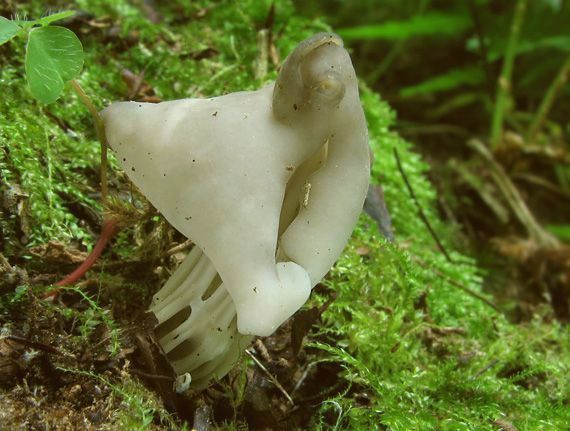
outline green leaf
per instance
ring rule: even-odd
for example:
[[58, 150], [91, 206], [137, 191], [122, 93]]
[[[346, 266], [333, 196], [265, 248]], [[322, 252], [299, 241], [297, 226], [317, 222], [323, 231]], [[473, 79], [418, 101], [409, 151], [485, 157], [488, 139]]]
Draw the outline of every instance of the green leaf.
[[452, 90], [464, 85], [477, 85], [484, 81], [485, 77], [481, 67], [473, 67], [457, 69], [453, 69], [447, 72], [424, 81], [416, 85], [403, 88], [400, 92], [401, 97], [409, 97], [424, 94], [448, 91]]
[[0, 15], [0, 45], [4, 44], [15, 36], [21, 29], [19, 26], [12, 21]]
[[471, 21], [468, 16], [464, 15], [437, 13], [429, 13], [422, 15], [417, 15], [405, 21], [390, 21], [380, 24], [347, 28], [338, 30], [338, 34], [345, 40], [372, 40], [376, 39], [393, 40], [403, 40], [419, 36], [456, 36], [472, 26]]
[[[570, 52], [570, 36], [560, 35], [558, 36], [546, 37], [533, 40], [523, 40], [519, 42], [516, 50], [516, 54], [519, 55], [531, 53], [547, 49], [550, 49], [562, 52]], [[488, 54], [488, 61], [493, 62], [503, 57], [503, 46], [497, 46], [490, 50]], [[468, 48], [473, 48], [478, 49], [478, 43], [469, 42]]]
[[53, 26], [32, 29], [29, 34], [29, 39], [26, 51], [26, 75], [33, 97], [44, 103], [52, 103], [58, 98], [66, 82], [76, 77], [82, 69], [84, 58], [83, 49], [81, 43], [75, 34], [66, 28]]
[[519, 45], [517, 50], [517, 54], [525, 53], [548, 48], [557, 50], [565, 52], [570, 52], [570, 36], [561, 35], [559, 36], [555, 36], [544, 38], [534, 41], [529, 40], [525, 41], [521, 41]]
[[483, 100], [485, 96], [482, 92], [477, 90], [473, 92], [462, 92], [447, 99], [443, 100], [441, 104], [434, 109], [430, 109], [426, 114], [426, 118], [435, 119], [442, 117], [454, 111], [479, 102]]
[[43, 17], [37, 20], [36, 23], [42, 25], [42, 26], [46, 26], [53, 22], [67, 18], [72, 16], [76, 13], [73, 11], [65, 11], [58, 13], [54, 14]]
[[542, 0], [542, 4], [543, 3], [547, 6], [556, 11], [560, 11], [562, 6], [562, 4], [561, 0]]

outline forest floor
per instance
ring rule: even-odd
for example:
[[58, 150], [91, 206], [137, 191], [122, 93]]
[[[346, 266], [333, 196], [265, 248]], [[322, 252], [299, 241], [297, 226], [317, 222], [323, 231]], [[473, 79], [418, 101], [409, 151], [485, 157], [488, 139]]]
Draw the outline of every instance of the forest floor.
[[[99, 205], [99, 147], [88, 114], [71, 91], [55, 104], [44, 106], [31, 100], [24, 81], [23, 48], [12, 42], [0, 47], [0, 82], [5, 95], [0, 102], [0, 183], [3, 200], [0, 240], [0, 430], [224, 429], [233, 430], [353, 429], [404, 430], [564, 430], [570, 427], [570, 332], [568, 328], [568, 249], [562, 245], [550, 254], [530, 253], [533, 241], [503, 241], [502, 246], [516, 262], [501, 273], [501, 280], [531, 280], [531, 289], [496, 292], [486, 288], [494, 274], [470, 256], [473, 248], [457, 224], [442, 217], [437, 192], [428, 178], [429, 165], [394, 131], [395, 114], [381, 98], [363, 84], [361, 92], [375, 158], [367, 207], [343, 256], [315, 291], [307, 305], [270, 337], [256, 339], [230, 374], [203, 391], [175, 392], [175, 376], [153, 336], [154, 317], [146, 311], [153, 295], [183, 259], [191, 245], [162, 218], [132, 186], [111, 158], [110, 191], [118, 199], [111, 209]], [[273, 79], [281, 60], [304, 37], [329, 28], [323, 23], [296, 16], [292, 5], [283, 1], [273, 10], [264, 2], [173, 2], [159, 7], [143, 2], [81, 1], [72, 7], [82, 12], [63, 23], [81, 38], [87, 56], [80, 84], [104, 106], [117, 99], [156, 101], [185, 97], [202, 97], [258, 87]], [[99, 234], [103, 212], [123, 217], [125, 225], [87, 276], [74, 286], [54, 289], [53, 285], [84, 260]], [[35, 17], [45, 12], [42, 2], [11, 1], [0, 7], [2, 17], [20, 9]], [[261, 56], [257, 38], [260, 30], [269, 30], [270, 55]], [[479, 166], [494, 166], [481, 149]], [[385, 200], [391, 219], [382, 211]]]

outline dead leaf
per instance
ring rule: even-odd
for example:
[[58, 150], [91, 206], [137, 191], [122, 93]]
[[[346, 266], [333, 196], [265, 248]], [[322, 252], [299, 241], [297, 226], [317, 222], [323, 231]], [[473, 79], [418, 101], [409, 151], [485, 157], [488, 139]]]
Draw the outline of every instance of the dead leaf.
[[42, 244], [38, 246], [29, 249], [29, 252], [33, 255], [49, 263], [66, 264], [79, 264], [84, 262], [88, 254], [75, 248], [68, 246], [56, 241], [51, 241], [46, 244]]
[[536, 254], [539, 248], [535, 241], [529, 238], [509, 237], [504, 238], [495, 238], [491, 240], [491, 242], [495, 248], [499, 251], [499, 253], [507, 257], [512, 258], [521, 263], [528, 261], [532, 256]]
[[123, 69], [121, 72], [121, 78], [128, 88], [127, 95], [128, 100], [136, 100], [151, 103], [157, 103], [163, 100], [156, 96], [154, 89], [145, 80], [145, 72], [144, 70], [138, 73], [135, 73], [128, 69]]

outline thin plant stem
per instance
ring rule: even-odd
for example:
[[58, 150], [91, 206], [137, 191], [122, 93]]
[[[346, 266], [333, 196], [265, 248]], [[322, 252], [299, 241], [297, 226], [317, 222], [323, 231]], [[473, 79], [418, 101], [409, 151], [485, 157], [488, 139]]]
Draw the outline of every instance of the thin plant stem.
[[523, 24], [528, 2], [528, 0], [518, 0], [516, 4], [513, 20], [511, 25], [509, 38], [505, 53], [501, 74], [498, 81], [495, 106], [492, 119], [491, 136], [491, 146], [494, 150], [499, 146], [503, 130], [503, 123], [511, 88], [511, 82], [515, 56], [521, 28]]
[[245, 351], [248, 356], [256, 363], [266, 375], [269, 379], [285, 397], [291, 405], [295, 405], [294, 401], [288, 393], [283, 387], [280, 383], [267, 369], [255, 356], [253, 353], [246, 349]]
[[[101, 199], [104, 207], [108, 200], [107, 171], [107, 151], [108, 145], [104, 128], [104, 124], [94, 104], [81, 87], [77, 81], [71, 79], [70, 84], [82, 102], [88, 109], [92, 117], [95, 127], [97, 136], [101, 145], [101, 163], [100, 170], [101, 192]], [[119, 229], [119, 223], [118, 219], [110, 217], [104, 217], [101, 234], [92, 251], [83, 263], [70, 274], [55, 284], [56, 286], [61, 287], [76, 283], [79, 279], [85, 275], [102, 253], [109, 241]], [[58, 294], [58, 289], [48, 291], [47, 297], [52, 297]]]
[[92, 101], [87, 95], [76, 80], [71, 80], [70, 82], [72, 87], [82, 102], [88, 109], [92, 117], [95, 127], [97, 136], [100, 142], [101, 146], [100, 180], [101, 184], [101, 194], [103, 205], [107, 202], [108, 195], [107, 176], [107, 151], [108, 145], [104, 128], [104, 124], [95, 106]]
[[70, 285], [76, 283], [79, 279], [85, 275], [102, 253], [110, 239], [111, 239], [118, 230], [118, 223], [117, 219], [112, 218], [104, 221], [100, 237], [92, 251], [83, 263], [70, 274], [55, 284], [58, 287]]
[[[381, 63], [366, 77], [366, 81], [372, 84], [379, 80], [387, 71], [402, 52], [406, 45], [407, 39], [402, 39], [395, 44], [390, 50]], [[423, 15], [426, 9], [430, 2], [429, 0], [422, 0], [418, 7], [417, 11], [414, 14], [414, 16], [419, 16]]]
[[479, 51], [481, 62], [485, 72], [487, 90], [492, 101], [494, 94], [492, 74], [490, 65], [488, 59], [488, 50], [487, 43], [485, 40], [483, 26], [477, 5], [475, 0], [469, 0], [468, 5], [473, 22], [476, 34], [479, 44]]
[[412, 259], [416, 262], [421, 266], [432, 271], [436, 275], [451, 285], [458, 288], [473, 297], [483, 302], [498, 312], [502, 312], [497, 305], [496, 305], [482, 294], [466, 286], [430, 265], [424, 260], [417, 256], [412, 256]]
[[415, 204], [418, 211], [418, 215], [423, 222], [427, 228], [430, 234], [436, 243], [438, 247], [448, 262], [452, 263], [453, 262], [451, 257], [446, 250], [432, 226], [422, 208], [411, 185], [403, 168], [397, 148], [393, 147], [393, 153], [395, 157], [398, 169], [403, 179], [407, 189]]
[[570, 56], [568, 56], [554, 79], [548, 89], [529, 128], [527, 139], [530, 142], [534, 142], [552, 107], [554, 102], [568, 80], [570, 73]]
[[402, 51], [405, 45], [406, 40], [400, 40], [393, 46], [378, 67], [373, 70], [366, 78], [366, 81], [372, 84], [379, 80], [383, 76], [393, 63]]

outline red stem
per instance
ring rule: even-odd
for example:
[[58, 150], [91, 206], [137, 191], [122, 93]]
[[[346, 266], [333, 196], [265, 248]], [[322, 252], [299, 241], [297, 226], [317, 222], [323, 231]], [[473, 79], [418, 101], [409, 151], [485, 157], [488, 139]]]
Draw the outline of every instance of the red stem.
[[64, 286], [72, 284], [84, 276], [86, 272], [90, 269], [102, 253], [108, 242], [118, 230], [118, 220], [113, 218], [108, 220], [104, 220], [102, 227], [101, 234], [95, 246], [92, 251], [83, 263], [70, 274], [55, 284], [57, 286]]

